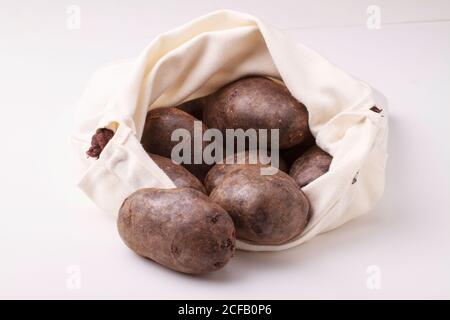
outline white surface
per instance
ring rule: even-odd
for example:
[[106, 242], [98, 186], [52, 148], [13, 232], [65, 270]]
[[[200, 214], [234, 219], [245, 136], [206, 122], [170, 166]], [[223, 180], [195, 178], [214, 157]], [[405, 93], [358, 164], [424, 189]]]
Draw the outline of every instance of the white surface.
[[[165, 269], [135, 255], [123, 245], [117, 233], [114, 220], [94, 207], [74, 186], [68, 145], [76, 103], [88, 78], [96, 68], [110, 61], [134, 56], [157, 34], [199, 15], [224, 6], [211, 1], [191, 1], [188, 5], [172, 1], [119, 4], [93, 4], [78, 0], [82, 13], [81, 30], [68, 30], [65, 26], [67, 3], [44, 1], [28, 4], [1, 1], [0, 27], [0, 82], [2, 105], [2, 147], [1, 168], [0, 298], [253, 298], [450, 298], [450, 149], [448, 144], [450, 111], [450, 9], [447, 1], [378, 1], [382, 11], [382, 29], [369, 31], [365, 26], [367, 1], [346, 1], [338, 7], [330, 0], [311, 5], [304, 1], [278, 1], [268, 4], [243, 1], [227, 4], [227, 8], [247, 11], [275, 24], [357, 77], [365, 80], [385, 95], [390, 102], [390, 130], [388, 171], [386, 191], [378, 206], [368, 215], [291, 250], [277, 253], [239, 253], [223, 271], [200, 277], [185, 276]], [[381, 289], [368, 290], [366, 268], [376, 264], [381, 270]], [[70, 277], [66, 269], [74, 264], [81, 272], [81, 288], [70, 291], [65, 284]]]

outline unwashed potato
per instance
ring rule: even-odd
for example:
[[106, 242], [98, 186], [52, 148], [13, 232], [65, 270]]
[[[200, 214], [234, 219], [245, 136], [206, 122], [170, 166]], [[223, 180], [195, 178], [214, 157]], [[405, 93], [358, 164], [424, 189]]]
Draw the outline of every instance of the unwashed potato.
[[310, 148], [315, 145], [315, 140], [313, 135], [309, 132], [308, 133], [308, 134], [304, 141], [300, 144], [299, 144], [287, 149], [280, 150], [280, 155], [284, 160], [287, 166], [290, 168], [294, 162]]
[[221, 130], [224, 134], [226, 129], [236, 129], [240, 128], [246, 130], [251, 128], [258, 129], [279, 129], [279, 147], [283, 149], [302, 143], [307, 136], [309, 131], [308, 122], [308, 112], [304, 105], [296, 100], [290, 93], [286, 87], [267, 78], [256, 76], [241, 79], [227, 85], [208, 97], [203, 112], [203, 119], [206, 125], [210, 128], [216, 128]]
[[309, 219], [309, 210], [310, 206], [308, 200], [292, 178], [280, 171], [273, 175], [261, 175], [258, 167], [250, 166], [233, 171], [226, 175], [223, 181], [212, 191], [210, 198], [226, 210], [232, 218], [235, 225], [237, 238], [251, 243], [265, 245], [277, 245], [285, 243], [297, 236], [304, 230]]
[[[171, 158], [172, 148], [177, 145], [180, 141], [171, 141], [171, 135], [174, 130], [182, 128], [188, 130], [191, 136], [191, 164], [182, 164], [185, 168], [195, 176], [202, 181], [206, 175], [211, 166], [204, 163], [198, 164], [194, 164], [194, 121], [200, 121], [187, 113], [174, 107], [167, 107], [154, 109], [148, 112], [141, 141], [144, 148], [147, 152], [170, 158]], [[208, 142], [202, 140], [202, 149], [204, 149]], [[202, 125], [202, 134], [207, 128], [203, 123]]]
[[317, 146], [313, 146], [313, 147], [309, 149], [293, 163], [290, 169], [289, 175], [293, 178], [300, 187], [304, 187], [308, 184], [324, 174], [328, 171], [332, 160], [331, 156]]
[[203, 193], [206, 193], [205, 187], [203, 185], [200, 181], [185, 168], [183, 166], [173, 163], [171, 159], [167, 158], [154, 154], [148, 154], [151, 158], [167, 175], [174, 183], [178, 188], [186, 187], [190, 187], [199, 191]]
[[202, 98], [200, 98], [188, 101], [181, 104], [176, 107], [177, 108], [187, 113], [200, 120], [202, 120], [203, 107], [204, 107], [205, 100], [202, 96]]
[[232, 220], [225, 210], [202, 193], [191, 188], [163, 189], [148, 188], [139, 190], [130, 195], [123, 203], [120, 209], [118, 219], [118, 230], [121, 237], [128, 247], [139, 255], [146, 257], [176, 271], [195, 274], [213, 271], [220, 269], [228, 262], [233, 255], [235, 246], [235, 231]]
[[[225, 175], [238, 169], [244, 168], [250, 166], [259, 166], [257, 167], [265, 166], [269, 166], [269, 164], [263, 166], [259, 160], [258, 151], [251, 150], [244, 152], [244, 160], [242, 163], [238, 157], [238, 153], [224, 159], [224, 163], [214, 165], [208, 173], [204, 181], [204, 185], [208, 193], [209, 193], [218, 185], [223, 181]], [[288, 169], [283, 159], [279, 158], [279, 162], [278, 169], [282, 171], [286, 172]], [[250, 154], [256, 152], [256, 157], [254, 158], [258, 161], [255, 163], [250, 163]], [[228, 161], [231, 157], [233, 159], [232, 163]]]

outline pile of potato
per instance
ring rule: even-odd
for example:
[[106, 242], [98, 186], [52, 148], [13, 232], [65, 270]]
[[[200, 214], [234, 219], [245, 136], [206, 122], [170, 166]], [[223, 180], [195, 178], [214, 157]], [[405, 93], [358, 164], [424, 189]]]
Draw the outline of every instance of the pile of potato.
[[[236, 238], [252, 244], [277, 245], [288, 242], [301, 234], [310, 219], [310, 203], [301, 188], [327, 172], [332, 160], [331, 156], [316, 146], [309, 130], [307, 108], [293, 97], [284, 85], [264, 77], [256, 76], [244, 78], [227, 85], [209, 96], [188, 102], [176, 107], [159, 108], [148, 112], [141, 143], [151, 158], [174, 182], [176, 189], [162, 189], [150, 188], [138, 190], [125, 199], [119, 213], [118, 230], [125, 243], [135, 252], [174, 270], [187, 273], [203, 273], [220, 269], [233, 257]], [[272, 175], [261, 175], [261, 166], [268, 166], [259, 162], [255, 164], [236, 164], [218, 163], [214, 165], [201, 164], [174, 164], [170, 158], [172, 149], [177, 142], [171, 141], [171, 133], [178, 128], [184, 128], [193, 134], [194, 121], [203, 120], [202, 131], [213, 127], [225, 133], [225, 129], [279, 129], [280, 163], [278, 172]], [[246, 160], [254, 150], [247, 150], [244, 156]]]

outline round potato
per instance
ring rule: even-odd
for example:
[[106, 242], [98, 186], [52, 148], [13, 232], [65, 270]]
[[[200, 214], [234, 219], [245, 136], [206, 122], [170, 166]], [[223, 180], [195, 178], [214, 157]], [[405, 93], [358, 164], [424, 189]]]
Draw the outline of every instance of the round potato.
[[[152, 109], [148, 112], [141, 141], [144, 148], [147, 152], [163, 156], [167, 158], [171, 158], [172, 150], [180, 141], [171, 141], [172, 132], [177, 129], [185, 129], [190, 133], [191, 141], [191, 151], [190, 164], [186, 163], [182, 164], [185, 168], [195, 176], [202, 181], [211, 167], [202, 161], [199, 165], [194, 163], [194, 121], [200, 121], [187, 113], [174, 107]], [[202, 151], [208, 143], [202, 140]], [[202, 122], [202, 135], [207, 128]]]
[[190, 187], [199, 191], [206, 194], [206, 190], [202, 183], [184, 167], [180, 165], [173, 163], [171, 159], [167, 158], [154, 154], [148, 154], [151, 158], [167, 175], [174, 183], [178, 188], [186, 187]]
[[120, 209], [117, 223], [120, 236], [128, 247], [139, 255], [143, 256], [176, 271], [194, 274], [203, 273], [217, 270], [225, 266], [235, 252], [235, 231], [233, 223], [227, 212], [202, 193], [191, 188], [163, 189], [148, 188], [139, 190], [130, 195], [123, 203]]
[[279, 129], [279, 147], [283, 149], [302, 143], [307, 136], [309, 131], [308, 122], [308, 113], [306, 107], [292, 96], [286, 87], [265, 77], [248, 77], [236, 81], [227, 85], [213, 94], [207, 97], [205, 106], [203, 112], [203, 120], [209, 128], [216, 128], [221, 130], [224, 134], [226, 129]]
[[[239, 152], [230, 157], [225, 158], [223, 163], [214, 165], [208, 173], [204, 181], [204, 185], [208, 193], [208, 194], [218, 185], [223, 181], [225, 175], [238, 169], [244, 168], [248, 166], [265, 166], [265, 167], [269, 166], [268, 164], [264, 165], [259, 161], [259, 157], [256, 151], [253, 150], [249, 151], [244, 151], [244, 161], [242, 162], [238, 158]], [[282, 171], [286, 172], [288, 169], [283, 159], [279, 158], [279, 162], [278, 169]], [[250, 154], [256, 152], [255, 156], [256, 162], [254, 164], [254, 159], [250, 160]], [[233, 161], [227, 161], [231, 158], [233, 158]], [[252, 163], [249, 162], [252, 161]]]
[[329, 169], [332, 159], [330, 155], [321, 149], [317, 146], [313, 146], [313, 147], [309, 149], [293, 163], [290, 169], [289, 174], [296, 182], [299, 187], [303, 187], [316, 179], [326, 173]]
[[232, 218], [235, 225], [237, 238], [252, 243], [264, 245], [279, 245], [287, 242], [300, 234], [305, 228], [309, 219], [309, 210], [310, 206], [308, 200], [292, 178], [280, 171], [273, 175], [261, 175], [258, 166], [249, 166], [234, 171], [226, 175], [223, 181], [212, 191], [210, 198], [226, 210]]

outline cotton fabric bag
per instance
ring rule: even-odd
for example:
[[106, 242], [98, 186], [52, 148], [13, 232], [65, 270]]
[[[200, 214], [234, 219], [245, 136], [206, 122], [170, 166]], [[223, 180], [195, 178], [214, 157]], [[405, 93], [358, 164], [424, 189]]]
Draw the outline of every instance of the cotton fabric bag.
[[[176, 187], [165, 173], [150, 159], [142, 147], [140, 141], [147, 112], [154, 108], [173, 106], [195, 98], [207, 95], [228, 83], [247, 75], [264, 75], [282, 80], [295, 98], [303, 103], [308, 108], [310, 128], [319, 146], [334, 157], [329, 172], [302, 188], [310, 201], [312, 209], [312, 218], [303, 234], [288, 243], [281, 245], [256, 245], [237, 240], [237, 249], [257, 251], [272, 251], [286, 249], [300, 244], [319, 234], [333, 229], [371, 209], [384, 191], [387, 132], [386, 106], [377, 104], [374, 92], [367, 84], [352, 77], [329, 62], [318, 54], [293, 40], [273, 27], [252, 16], [232, 11], [222, 10], [203, 16], [176, 29], [161, 35], [151, 42], [135, 60], [113, 64], [98, 71], [89, 82], [80, 103], [73, 143], [79, 163], [79, 188], [99, 207], [116, 216], [124, 199], [133, 192], [143, 187], [170, 188]], [[86, 152], [96, 128], [111, 128], [116, 133], [97, 159], [87, 159]]]

